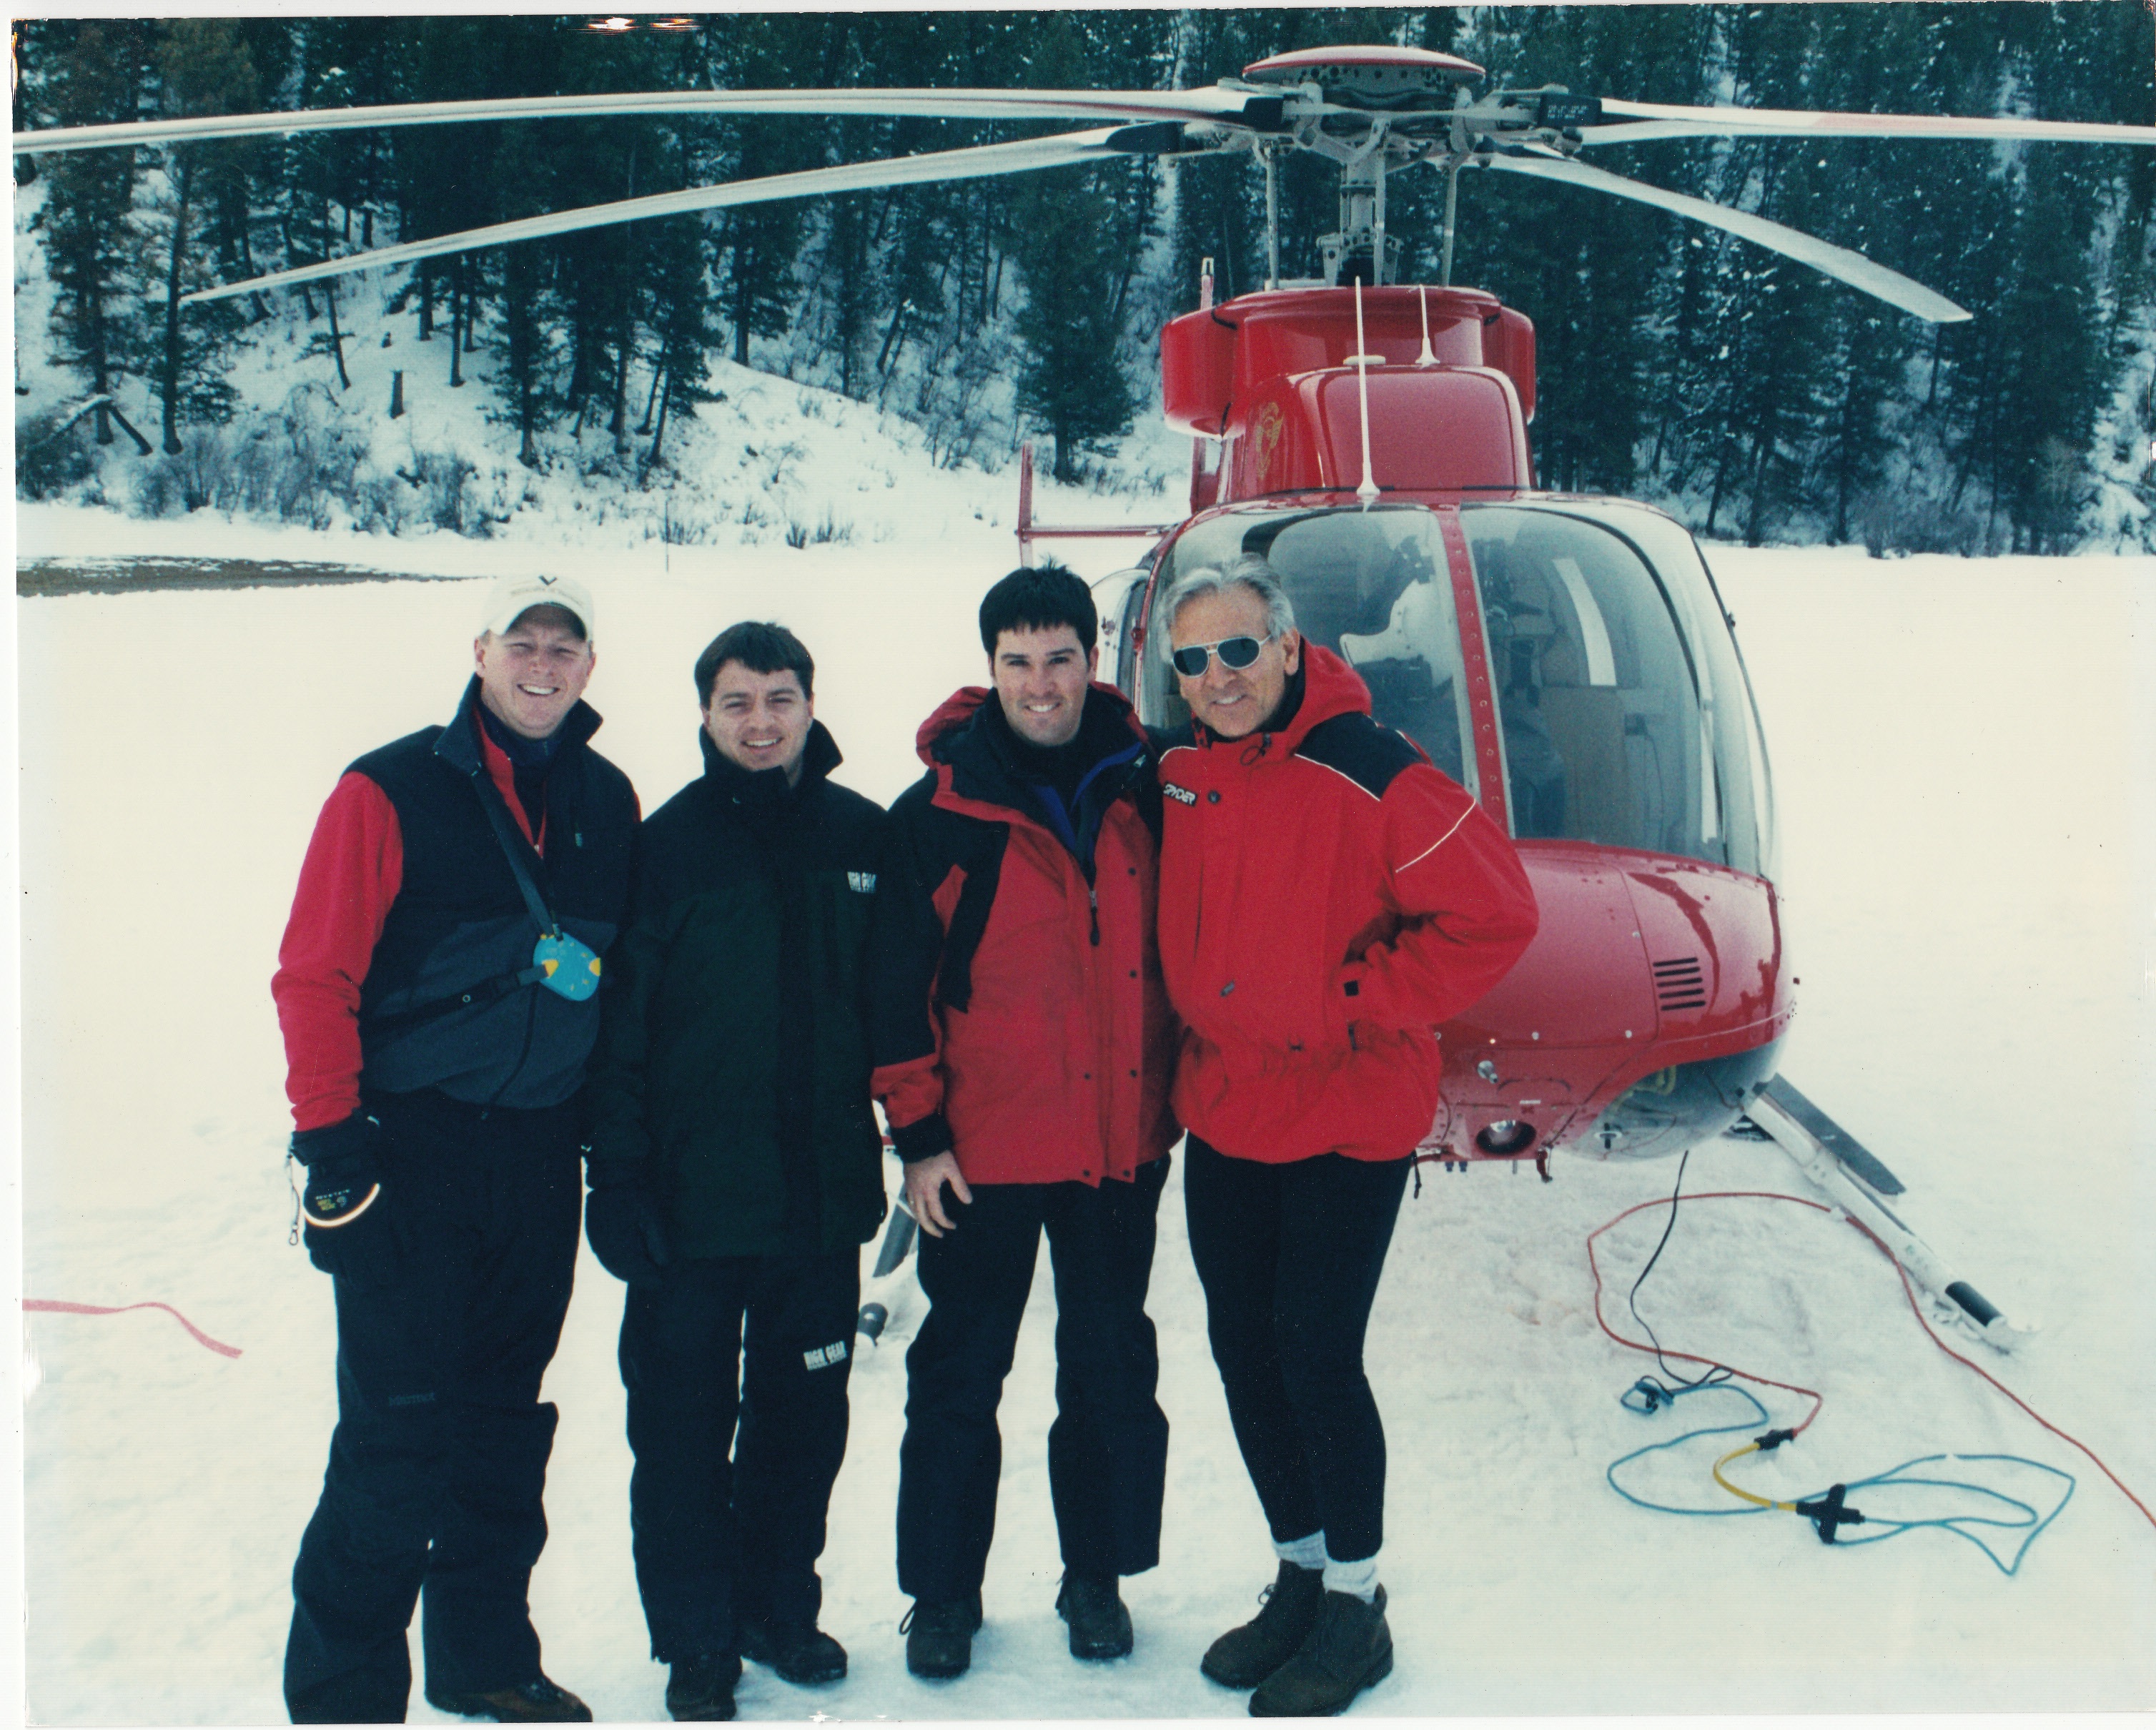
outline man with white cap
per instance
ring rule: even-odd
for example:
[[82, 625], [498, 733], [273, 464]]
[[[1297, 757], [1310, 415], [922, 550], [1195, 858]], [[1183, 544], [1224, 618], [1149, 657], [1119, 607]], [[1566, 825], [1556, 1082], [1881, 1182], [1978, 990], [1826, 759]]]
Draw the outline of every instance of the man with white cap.
[[506, 1722], [588, 1721], [588, 1708], [545, 1676], [527, 1604], [528, 1577], [547, 1535], [541, 1498], [557, 1413], [537, 1398], [566, 1314], [579, 1231], [583, 1066], [598, 1031], [599, 960], [624, 915], [638, 809], [628, 778], [588, 746], [600, 717], [580, 700], [594, 665], [592, 599], [572, 578], [529, 576], [494, 585], [475, 643], [475, 670], [454, 718], [362, 756], [342, 776], [322, 811], [306, 854], [273, 987], [286, 1048], [308, 1254], [335, 1281], [339, 1414], [321, 1499], [300, 1544], [283, 1687], [294, 1722], [401, 1722], [411, 1684], [406, 1628], [422, 1601], [427, 1701], [441, 1711]]

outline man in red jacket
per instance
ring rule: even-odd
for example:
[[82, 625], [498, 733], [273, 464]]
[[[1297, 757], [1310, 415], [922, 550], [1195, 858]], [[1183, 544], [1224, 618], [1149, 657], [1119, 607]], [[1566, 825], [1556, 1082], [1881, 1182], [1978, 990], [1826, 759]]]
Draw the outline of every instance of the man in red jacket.
[[1393, 1667], [1376, 1559], [1382, 1537], [1385, 1438], [1363, 1366], [1363, 1337], [1414, 1150], [1435, 1119], [1441, 1069], [1435, 1029], [1482, 996], [1514, 965], [1537, 928], [1536, 904], [1506, 835], [1408, 740], [1372, 720], [1368, 691], [1344, 660], [1299, 637], [1288, 597], [1264, 560], [1246, 557], [1183, 576], [1163, 602], [1168, 653], [1194, 718], [1192, 742], [1163, 752], [1160, 771], [1165, 799], [1159, 934], [1168, 993], [1186, 1026], [1173, 1102], [1187, 1128], [1185, 1198], [1189, 1238], [1234, 1428], [1280, 1560], [1260, 1615], [1214, 1642], [1200, 1668], [1224, 1686], [1253, 1689], [1253, 1716], [1330, 1716]]
[[874, 1084], [906, 1168], [906, 1205], [922, 1230], [918, 1273], [932, 1306], [908, 1354], [909, 1392], [898, 1506], [900, 1586], [916, 1600], [908, 1624], [907, 1665], [916, 1676], [955, 1677], [970, 1665], [1002, 1457], [996, 1415], [1045, 1230], [1056, 1281], [1057, 1419], [1049, 1435], [1049, 1473], [1065, 1572], [1057, 1602], [1075, 1657], [1106, 1661], [1130, 1652], [1134, 1637], [1117, 1579], [1157, 1563], [1168, 1425], [1154, 1397], [1158, 1368], [1154, 1329], [1145, 1312], [1158, 1201], [1177, 1131], [1167, 1102], [1176, 1049], [1154, 940], [1159, 798], [1147, 738], [1121, 694], [1095, 682], [1096, 616], [1086, 586], [1067, 570], [1015, 570], [988, 591], [979, 613], [993, 689], [962, 689], [919, 730], [927, 774], [894, 804], [894, 863], [881, 893], [900, 898], [895, 952], [883, 967]]

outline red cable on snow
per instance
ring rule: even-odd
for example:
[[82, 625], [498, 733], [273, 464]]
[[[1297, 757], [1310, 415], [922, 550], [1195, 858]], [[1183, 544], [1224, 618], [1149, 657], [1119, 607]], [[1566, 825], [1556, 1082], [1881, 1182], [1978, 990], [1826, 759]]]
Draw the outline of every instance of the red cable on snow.
[[146, 1307], [161, 1309], [170, 1314], [202, 1345], [225, 1357], [235, 1358], [243, 1354], [241, 1349], [219, 1342], [203, 1332], [172, 1306], [157, 1300], [116, 1306], [95, 1306], [64, 1301], [23, 1298], [22, 1301], [24, 1311], [100, 1316], [114, 1315]]
[[[1801, 1394], [1813, 1401], [1811, 1411], [1793, 1428], [1793, 1434], [1801, 1434], [1816, 1418], [1824, 1404], [1823, 1396], [1815, 1390], [1777, 1381], [1691, 1353], [1664, 1350], [1623, 1337], [1612, 1329], [1602, 1313], [1602, 1278], [1594, 1249], [1596, 1240], [1627, 1219], [1650, 1208], [1672, 1206], [1671, 1199], [1658, 1198], [1627, 1209], [1589, 1235], [1586, 1241], [1589, 1259], [1594, 1281], [1594, 1310], [1598, 1323], [1610, 1338], [1626, 1348], [1666, 1358], [1674, 1358], [1712, 1368], [1728, 1368], [1732, 1374], [1758, 1384]], [[1682, 1197], [1686, 1202], [1727, 1199], [1759, 1199], [1798, 1200], [1804, 1205], [1819, 1207], [1816, 1204], [1768, 1192], [1709, 1192]]]
[[[2154, 1527], [2156, 1514], [2123, 1482], [2102, 1460], [2079, 1440], [2051, 1423], [1984, 1368], [1945, 1344], [1926, 1317], [1907, 1271], [1891, 1248], [1875, 1231], [1846, 1211], [1805, 1198], [1774, 1192], [1710, 1192], [1681, 1197], [1682, 1201], [1753, 1199], [1790, 1203], [1840, 1218], [1861, 1233], [1895, 1268], [1912, 1313], [1938, 1348], [1992, 1386], [2043, 1429], [2073, 1446], [2093, 1464]], [[1650, 1353], [1656, 1348], [1619, 1336], [1601, 1317], [1602, 1280], [1594, 1253], [1594, 1241], [1629, 1217], [1649, 1208], [1674, 1206], [1676, 1198], [1658, 1198], [1627, 1209], [1589, 1235], [1586, 1241], [1594, 1284], [1594, 1306], [1597, 1321], [1613, 1340], [1632, 1349]], [[1823, 1405], [1822, 1397], [1810, 1389], [1797, 1388], [1732, 1368], [1732, 1373], [1761, 1384], [1808, 1394], [1815, 1402], [1813, 1411], [1794, 1430], [1800, 1432], [1812, 1422]], [[1662, 1355], [1711, 1365], [1714, 1361], [1688, 1353], [1665, 1352]]]

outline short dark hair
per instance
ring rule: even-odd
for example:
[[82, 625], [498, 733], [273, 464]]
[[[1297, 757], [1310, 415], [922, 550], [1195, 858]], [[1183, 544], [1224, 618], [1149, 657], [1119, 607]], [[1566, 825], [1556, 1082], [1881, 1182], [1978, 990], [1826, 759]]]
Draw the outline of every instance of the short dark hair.
[[709, 708], [712, 690], [721, 670], [727, 662], [738, 662], [749, 670], [767, 675], [791, 670], [797, 675], [804, 697], [813, 698], [814, 661], [806, 648], [789, 629], [776, 623], [743, 621], [725, 629], [700, 655], [694, 668], [700, 708]]
[[1060, 625], [1070, 625], [1089, 655], [1097, 642], [1097, 613], [1089, 588], [1081, 578], [1062, 565], [1050, 562], [1038, 567], [1022, 567], [1009, 572], [990, 588], [980, 603], [979, 624], [983, 648], [993, 660], [999, 635], [1005, 631], [1048, 630]]

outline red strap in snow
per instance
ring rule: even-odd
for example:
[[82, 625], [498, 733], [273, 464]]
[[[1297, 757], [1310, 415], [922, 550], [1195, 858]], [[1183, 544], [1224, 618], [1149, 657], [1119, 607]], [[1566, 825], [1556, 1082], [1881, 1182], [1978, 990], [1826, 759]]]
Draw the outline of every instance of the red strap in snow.
[[173, 1306], [157, 1300], [117, 1306], [102, 1306], [64, 1301], [24, 1298], [22, 1304], [25, 1311], [100, 1316], [113, 1315], [145, 1307], [162, 1308], [174, 1317], [200, 1344], [222, 1355], [235, 1358], [242, 1355], [241, 1349], [215, 1340], [195, 1327]]

